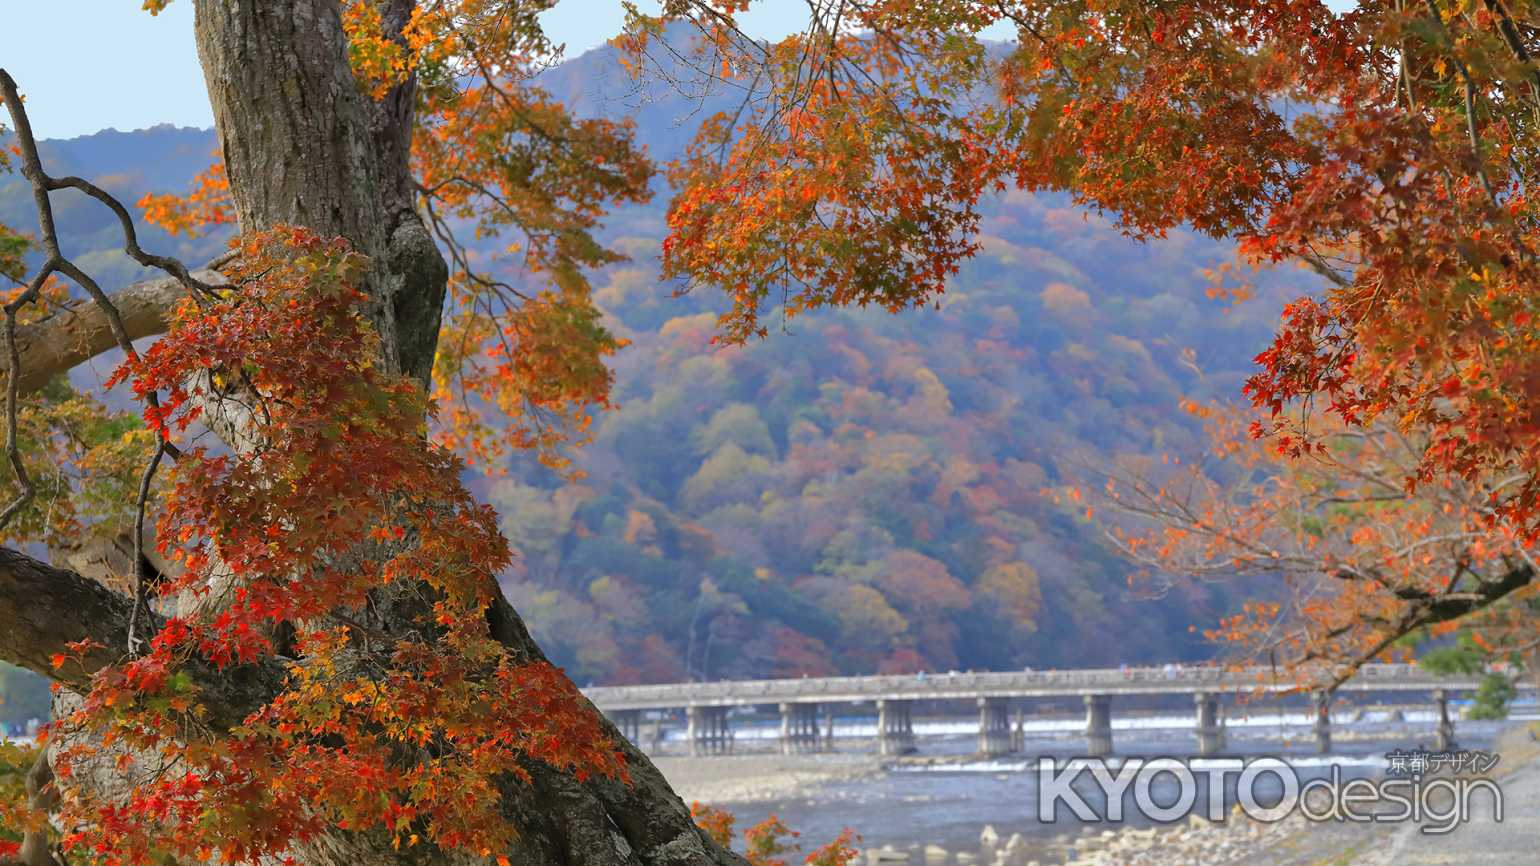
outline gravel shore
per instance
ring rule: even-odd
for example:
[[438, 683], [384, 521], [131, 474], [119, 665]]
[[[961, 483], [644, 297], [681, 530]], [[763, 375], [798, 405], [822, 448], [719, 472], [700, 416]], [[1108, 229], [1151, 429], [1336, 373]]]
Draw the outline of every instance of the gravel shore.
[[881, 767], [875, 755], [847, 754], [828, 754], [815, 756], [748, 754], [697, 758], [670, 756], [655, 756], [652, 760], [685, 802], [698, 801], [709, 804], [756, 802], [787, 797], [820, 784], [849, 780], [876, 773]]
[[[1527, 727], [1515, 727], [1500, 737], [1496, 750], [1503, 762], [1492, 775], [1503, 791], [1503, 816], [1498, 823], [1487, 809], [1475, 808], [1471, 821], [1442, 836], [1424, 833], [1419, 823], [1393, 824], [1316, 823], [1297, 814], [1277, 823], [1259, 824], [1238, 813], [1220, 824], [1195, 819], [1168, 829], [1134, 829], [1090, 835], [1077, 840], [1065, 866], [1144, 866], [1148, 864], [1256, 864], [1260, 866], [1506, 866], [1535, 862], [1540, 845], [1540, 745]], [[999, 866], [1031, 866], [1007, 863]]]
[[1489, 813], [1477, 811], [1471, 822], [1455, 833], [1434, 836], [1421, 833], [1416, 824], [1398, 826], [1386, 844], [1350, 862], [1345, 866], [1507, 866], [1540, 861], [1540, 755], [1540, 744], [1535, 737], [1540, 731], [1510, 730], [1496, 748], [1506, 766], [1494, 774], [1502, 788], [1504, 811], [1501, 822], [1496, 822]]

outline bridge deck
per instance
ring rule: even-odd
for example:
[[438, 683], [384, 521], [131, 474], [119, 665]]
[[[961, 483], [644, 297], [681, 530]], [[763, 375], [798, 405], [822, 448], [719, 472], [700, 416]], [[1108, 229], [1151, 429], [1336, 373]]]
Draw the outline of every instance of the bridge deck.
[[[991, 697], [1053, 697], [1091, 694], [1136, 695], [1197, 693], [1289, 692], [1298, 688], [1293, 681], [1275, 679], [1267, 668], [1231, 670], [1205, 666], [1173, 669], [1150, 668], [1031, 671], [725, 681], [651, 685], [590, 687], [583, 691], [601, 711], [662, 709], [692, 706], [736, 706], [779, 703], [845, 703], [883, 700], [940, 700]], [[1343, 691], [1358, 692], [1429, 691], [1437, 689], [1466, 692], [1479, 686], [1478, 676], [1440, 677], [1410, 664], [1377, 664], [1361, 667], [1359, 674], [1339, 688]]]

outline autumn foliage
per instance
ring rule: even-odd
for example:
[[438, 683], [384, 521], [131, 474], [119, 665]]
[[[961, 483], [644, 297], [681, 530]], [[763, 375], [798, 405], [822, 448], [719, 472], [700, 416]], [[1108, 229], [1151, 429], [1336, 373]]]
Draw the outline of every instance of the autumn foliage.
[[207, 231], [214, 227], [233, 223], [235, 219], [229, 199], [230, 192], [223, 162], [218, 160], [194, 178], [191, 188], [183, 194], [153, 193], [142, 196], [137, 203], [146, 222], [160, 227], [173, 235], [190, 235]]
[[[968, 246], [980, 196], [991, 190], [1069, 191], [1080, 204], [1111, 214], [1131, 238], [1154, 238], [1183, 226], [1233, 242], [1253, 267], [1300, 263], [1325, 279], [1325, 290], [1285, 305], [1279, 330], [1244, 391], [1261, 415], [1247, 433], [1292, 457], [1312, 456], [1346, 472], [1339, 435], [1401, 436], [1405, 458], [1379, 468], [1403, 474], [1380, 479], [1420, 503], [1459, 489], [1458, 537], [1484, 536], [1447, 568], [1404, 555], [1385, 526], [1365, 526], [1351, 543], [1376, 565], [1294, 612], [1320, 627], [1292, 658], [1355, 664], [1423, 625], [1453, 621], [1503, 600], [1516, 611], [1534, 575], [1528, 547], [1540, 536], [1540, 426], [1535, 415], [1535, 220], [1529, 199], [1540, 88], [1532, 3], [1364, 3], [1339, 14], [1320, 3], [1221, 0], [1156, 7], [1119, 0], [1073, 4], [944, 2], [837, 4], [836, 23], [783, 46], [760, 47], [699, 3], [677, 13], [705, 31], [723, 78], [743, 86], [751, 120], [730, 113], [702, 130], [697, 150], [677, 166], [665, 271], [724, 287], [734, 302], [721, 324], [729, 341], [764, 331], [757, 317], [777, 297], [786, 316], [823, 304], [879, 302], [891, 309], [935, 299]], [[1000, 22], [1013, 27], [1017, 42], [997, 52], [960, 36]], [[1249, 521], [1291, 524], [1257, 495]], [[1340, 579], [1353, 573], [1334, 558], [1316, 557], [1313, 572]], [[638, 20], [628, 38], [644, 47], [663, 22]], [[1427, 519], [1413, 506], [1405, 532]], [[815, 143], [826, 141], [840, 156], [824, 158]], [[859, 238], [843, 241], [841, 229], [860, 225]]]
[[[787, 314], [824, 303], [875, 302], [894, 308], [933, 299], [964, 256], [980, 195], [998, 189], [1068, 190], [1083, 204], [1113, 214], [1133, 238], [1154, 237], [1182, 225], [1235, 241], [1255, 264], [1302, 261], [1328, 278], [1329, 291], [1290, 304], [1277, 339], [1246, 390], [1295, 452], [1320, 445], [1287, 411], [1312, 399], [1351, 425], [1380, 419], [1431, 433], [1411, 481], [1512, 470], [1534, 479], [1537, 427], [1533, 412], [1533, 242], [1528, 192], [1536, 90], [1529, 3], [1441, 4], [1366, 3], [1339, 15], [1320, 3], [1219, 0], [1159, 8], [1117, 0], [1079, 4], [943, 2], [839, 4], [840, 24], [784, 46], [760, 48], [697, 4], [684, 4], [722, 58], [721, 74], [751, 92], [763, 75], [765, 122], [720, 120], [703, 128], [699, 149], [674, 170], [673, 234], [665, 244], [665, 270], [724, 287], [735, 302], [722, 325], [730, 340], [761, 331], [756, 317], [779, 290]], [[1540, 488], [1530, 479], [1504, 488], [1496, 513], [1532, 534]], [[999, 22], [1015, 25], [1018, 40], [996, 54], [961, 36]], [[644, 44], [660, 23], [649, 19], [634, 25], [630, 39]]]
[[[349, 284], [364, 264], [341, 243], [281, 229], [242, 237], [228, 297], [184, 305], [167, 337], [117, 373], [139, 392], [164, 391], [163, 411], [146, 419], [162, 436], [185, 430], [234, 388], [250, 396], [249, 417], [225, 420], [261, 437], [261, 448], [218, 455], [196, 446], [177, 459], [157, 523], [162, 555], [180, 565], [180, 575], [155, 590], [179, 605], [136, 658], [100, 673], [78, 710], [54, 723], [56, 728], [100, 731], [92, 745], [67, 747], [57, 757], [56, 772], [64, 779], [99, 762], [114, 762], [132, 783], [122, 798], [101, 802], [66, 784], [64, 806], [66, 845], [123, 864], [170, 856], [238, 862], [283, 855], [325, 828], [384, 826], [398, 844], [503, 851], [517, 832], [499, 811], [498, 779], [526, 778], [526, 757], [584, 774], [626, 772], [591, 711], [564, 675], [544, 662], [514, 660], [490, 634], [484, 611], [509, 554], [488, 508], [472, 501], [459, 482], [460, 461], [438, 447], [423, 447], [421, 388], [380, 373], [360, 294]], [[209, 719], [187, 665], [248, 666], [265, 663], [286, 668], [286, 684], [277, 696], [234, 723]], [[420, 606], [419, 631], [404, 635], [381, 634], [369, 625], [371, 604]]]
[[[744, 830], [742, 841], [743, 853], [750, 866], [788, 866], [784, 855], [800, 853], [801, 847], [796, 841], [799, 834], [785, 825], [778, 817], [772, 815], [759, 823]], [[730, 812], [694, 801], [691, 805], [691, 814], [696, 823], [715, 841], [723, 847], [731, 847], [734, 843], [736, 818]], [[853, 846], [860, 839], [847, 827], [834, 839], [815, 849], [803, 858], [803, 866], [847, 866], [859, 853]]]
[[1210, 450], [1200, 461], [1128, 461], [1102, 469], [1100, 485], [1075, 490], [1072, 498], [1095, 504], [1113, 545], [1146, 568], [1137, 585], [1156, 594], [1170, 589], [1173, 577], [1247, 581], [1258, 590], [1253, 598], [1205, 631], [1238, 661], [1268, 665], [1305, 686], [1335, 686], [1365, 662], [1380, 658], [1410, 659], [1423, 642], [1456, 633], [1490, 658], [1533, 657], [1536, 598], [1530, 542], [1511, 526], [1495, 519], [1491, 496], [1502, 480], [1441, 477], [1410, 490], [1405, 482], [1427, 446], [1427, 434], [1405, 433], [1383, 424], [1319, 426], [1313, 432], [1320, 447], [1298, 457], [1274, 440], [1257, 440], [1248, 433], [1254, 414], [1231, 407], [1188, 404], [1188, 409], [1203, 420], [1210, 436]]
[[[1210, 489], [1196, 513], [1160, 488], [1136, 490], [1146, 533], [1116, 536], [1127, 552], [1164, 566], [1295, 573], [1290, 606], [1263, 599], [1220, 630], [1303, 663], [1356, 664], [1420, 629], [1467, 621], [1486, 642], [1523, 634], [1540, 528], [1540, 346], [1536, 342], [1535, 118], [1540, 108], [1533, 1], [1366, 2], [1341, 15], [1312, 0], [837, 2], [815, 4], [808, 32], [768, 45], [738, 30], [743, 0], [683, 0], [655, 19], [634, 13], [619, 44], [640, 74], [671, 24], [692, 25], [700, 74], [742, 96], [741, 107], [706, 119], [692, 148], [664, 172], [673, 189], [661, 267], [680, 290], [715, 286], [728, 306], [699, 340], [738, 344], [767, 333], [766, 319], [838, 304], [900, 309], [936, 302], [980, 243], [980, 201], [1003, 191], [1064, 192], [1141, 240], [1184, 227], [1232, 242], [1254, 266], [1301, 262], [1327, 282], [1289, 305], [1245, 392], [1262, 416], [1222, 447], [1258, 480]], [[140, 598], [121, 663], [104, 668], [55, 730], [65, 846], [110, 864], [172, 859], [281, 859], [328, 829], [385, 831], [398, 846], [429, 844], [496, 857], [517, 831], [498, 810], [500, 787], [527, 778], [532, 760], [584, 775], [626, 772], [572, 683], [541, 659], [511, 657], [486, 615], [511, 554], [492, 513], [463, 489], [460, 470], [526, 448], [560, 471], [611, 397], [610, 357], [624, 346], [599, 315], [585, 272], [620, 260], [594, 233], [612, 207], [647, 201], [656, 169], [625, 122], [577, 118], [533, 80], [558, 54], [538, 26], [539, 6], [484, 0], [424, 0], [398, 21], [367, 0], [340, 3], [355, 82], [374, 100], [415, 100], [410, 142], [417, 205], [453, 267], [431, 390], [382, 365], [359, 278], [370, 266], [341, 241], [287, 226], [240, 236], [224, 287], [195, 287], [166, 335], [113, 376], [144, 400], [147, 429], [103, 450], [116, 417], [61, 391], [27, 399], [28, 456], [13, 448], [12, 470], [92, 462], [121, 494], [131, 453], [152, 455], [138, 495], [170, 570], [151, 585], [139, 561], [116, 579]], [[891, 624], [889, 596], [920, 621], [969, 602], [967, 588], [927, 557], [894, 554], [885, 573], [853, 582], [846, 614]], [[232, 219], [240, 183], [213, 166], [186, 198], [147, 197], [145, 214], [175, 234]], [[199, 673], [272, 675], [280, 688], [236, 717], [212, 711]], [[1029, 617], [1037, 608], [1035, 575], [996, 555], [975, 588]], [[6, 527], [35, 539], [88, 521], [103, 486], [69, 483], [80, 503], [64, 513]], [[0, 231], [0, 270], [19, 281], [30, 240]], [[782, 828], [766, 827], [746, 843], [765, 866], [780, 863]], [[370, 617], [376, 605], [410, 612], [411, 630], [382, 633]], [[106, 767], [125, 776], [120, 791], [68, 783]], [[1060, 289], [1045, 301], [1061, 312], [1089, 308], [1090, 300]], [[716, 464], [719, 479], [756, 464], [742, 448]], [[42, 282], [12, 299], [6, 314], [46, 301]], [[1015, 42], [988, 48], [975, 35], [1004, 23]], [[57, 438], [65, 420], [98, 429], [78, 442]], [[844, 864], [846, 837], [808, 862]], [[98, 648], [80, 644], [54, 661], [64, 670]], [[946, 392], [921, 382], [919, 400], [939, 408]], [[499, 242], [488, 256], [460, 235]], [[7, 805], [6, 822], [39, 824]], [[228, 448], [198, 441], [213, 429]]]

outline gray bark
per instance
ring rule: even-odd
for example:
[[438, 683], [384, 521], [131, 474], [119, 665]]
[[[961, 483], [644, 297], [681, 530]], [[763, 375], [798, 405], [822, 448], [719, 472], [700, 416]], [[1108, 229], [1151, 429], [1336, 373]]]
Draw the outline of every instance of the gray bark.
[[[374, 302], [373, 319], [381, 334], [385, 367], [428, 381], [436, 346], [448, 267], [416, 211], [408, 160], [415, 93], [410, 80], [377, 104], [361, 91], [348, 68], [337, 0], [197, 0], [196, 34], [239, 220], [243, 231], [285, 223], [347, 238], [375, 263], [366, 289]], [[632, 777], [631, 785], [603, 779], [581, 783], [565, 773], [531, 762], [532, 786], [508, 780], [502, 808], [521, 834], [518, 850], [507, 854], [518, 864], [724, 864], [736, 861], [698, 831], [683, 804], [649, 760], [608, 725], [608, 735], [624, 748]], [[375, 862], [454, 862], [463, 858], [425, 850], [398, 854], [375, 839], [340, 833], [313, 846], [306, 859], [316, 864]], [[488, 615], [495, 635], [522, 661], [545, 659], [515, 611], [500, 596]], [[384, 0], [381, 5], [387, 28], [399, 29], [411, 13], [412, 0]]]
[[[415, 208], [408, 158], [414, 96], [410, 81], [377, 104], [360, 91], [348, 68], [338, 0], [195, 0], [196, 36], [240, 226], [244, 232], [286, 223], [345, 238], [373, 262], [364, 288], [371, 299], [370, 315], [381, 336], [384, 367], [429, 381], [447, 282], [447, 268]], [[650, 761], [606, 722], [606, 733], [624, 751], [632, 782], [577, 778], [545, 765], [527, 761], [532, 783], [504, 780], [500, 808], [520, 834], [515, 851], [499, 852], [520, 866], [587, 864], [598, 866], [739, 866], [743, 861], [720, 848], [694, 826], [687, 809]], [[119, 660], [132, 601], [88, 576], [42, 563], [16, 551], [0, 550], [0, 655], [84, 691], [94, 670]], [[469, 863], [483, 860], [422, 845], [397, 852], [382, 834], [337, 831], [294, 852], [306, 866]], [[278, 665], [257, 664], [225, 670], [193, 669], [215, 729], [229, 726], [276, 693], [281, 681]], [[487, 614], [492, 633], [517, 660], [544, 659], [515, 610], [500, 595]], [[106, 646], [56, 672], [48, 660], [68, 642], [91, 638]], [[399, 28], [412, 10], [412, 0], [379, 0], [387, 26]], [[145, 303], [144, 325], [146, 335], [164, 327], [165, 304]], [[379, 623], [393, 631], [410, 629], [409, 613], [385, 608], [377, 615], [402, 621]], [[142, 288], [152, 295], [167, 288], [159, 283]], [[88, 554], [69, 561], [96, 562]]]
[[[0, 547], [0, 658], [44, 675], [75, 691], [88, 691], [93, 673], [124, 658], [123, 645], [133, 604], [132, 598], [108, 589], [102, 582], [69, 569], [53, 566], [11, 549]], [[220, 672], [210, 665], [194, 664], [188, 670], [210, 710], [209, 723], [218, 730], [234, 726], [280, 688], [285, 673], [279, 664], [237, 666]], [[94, 647], [80, 655], [71, 651], [68, 644], [89, 641]], [[51, 662], [56, 654], [69, 658], [63, 666], [56, 669]], [[153, 615], [147, 625], [152, 631], [159, 626]]]
[[[373, 318], [382, 336], [386, 366], [426, 381], [431, 371], [447, 279], [447, 267], [415, 208], [408, 159], [415, 87], [410, 81], [377, 103], [360, 90], [348, 67], [338, 4], [335, 0], [197, 0], [196, 37], [239, 222], [244, 231], [288, 224], [309, 228], [324, 236], [342, 236], [376, 263], [366, 290], [374, 301]], [[412, 3], [389, 0], [386, 23], [404, 24]]]
[[[104, 309], [87, 298], [67, 304], [40, 321], [18, 327], [16, 336], [18, 352], [24, 361], [18, 379], [18, 388], [21, 394], [37, 390], [53, 378], [92, 358], [118, 346]], [[135, 283], [112, 294], [111, 298], [131, 341], [163, 333], [168, 327], [170, 313], [187, 292], [176, 277], [167, 276]], [[193, 273], [195, 278], [212, 283], [222, 282], [220, 275], [212, 270], [200, 270]], [[0, 352], [0, 375], [9, 366]]]

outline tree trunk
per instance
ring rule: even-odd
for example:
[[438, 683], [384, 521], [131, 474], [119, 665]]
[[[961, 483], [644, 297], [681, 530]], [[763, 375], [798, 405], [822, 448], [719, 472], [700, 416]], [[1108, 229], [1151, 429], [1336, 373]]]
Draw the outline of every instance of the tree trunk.
[[[415, 85], [409, 80], [377, 104], [359, 89], [349, 70], [338, 0], [196, 0], [196, 36], [241, 230], [288, 224], [346, 238], [373, 262], [366, 286], [386, 368], [429, 381], [447, 281], [447, 267], [416, 210], [408, 161]], [[734, 866], [743, 862], [697, 830], [687, 809], [650, 761], [606, 722], [606, 731], [625, 753], [632, 782], [577, 778], [530, 761], [531, 784], [510, 779], [503, 785], [502, 810], [520, 833], [517, 851], [502, 853], [519, 866], [590, 863], [599, 866]], [[110, 646], [120, 644], [131, 601], [74, 572], [44, 565], [13, 550], [0, 553], [0, 654], [83, 689], [92, 668], [110, 660], [91, 658], [81, 671], [51, 672], [47, 658], [65, 642], [91, 636]], [[394, 851], [384, 833], [337, 831], [295, 852], [300, 863], [315, 865], [482, 863], [482, 858], [420, 846]], [[272, 694], [281, 673], [255, 664], [233, 677], [211, 669], [191, 672], [217, 698], [211, 722], [228, 725]], [[516, 611], [499, 594], [487, 615], [492, 633], [518, 660], [544, 660]], [[379, 0], [387, 28], [397, 33], [410, 14], [414, 0]], [[6, 619], [7, 598], [22, 615]]]
[[[447, 279], [447, 266], [415, 209], [409, 157], [416, 82], [409, 80], [377, 103], [361, 91], [349, 68], [337, 0], [196, 0], [196, 37], [239, 224], [243, 230], [261, 230], [281, 223], [305, 227], [325, 236], [343, 236], [376, 264], [366, 288], [374, 303], [372, 314], [381, 335], [387, 368], [427, 381], [431, 371]], [[398, 32], [409, 18], [415, 0], [382, 0], [386, 32]]]

